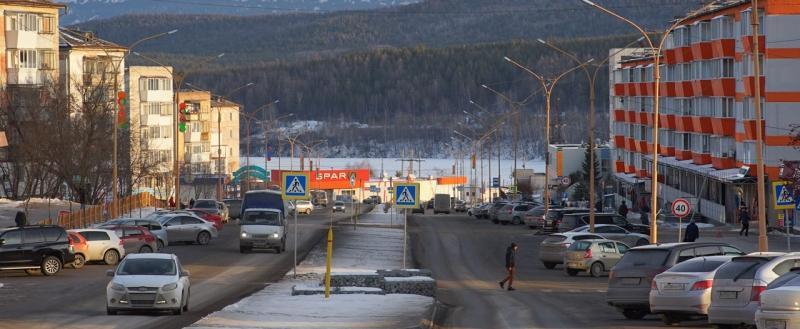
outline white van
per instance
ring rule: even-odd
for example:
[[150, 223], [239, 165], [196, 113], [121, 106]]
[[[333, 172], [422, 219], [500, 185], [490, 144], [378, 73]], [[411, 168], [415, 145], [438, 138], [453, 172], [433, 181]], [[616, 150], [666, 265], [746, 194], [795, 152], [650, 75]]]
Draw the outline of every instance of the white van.
[[273, 249], [280, 253], [286, 250], [286, 222], [283, 215], [283, 211], [279, 209], [267, 208], [250, 208], [241, 213], [240, 226], [240, 253], [246, 253], [252, 251], [252, 249]]

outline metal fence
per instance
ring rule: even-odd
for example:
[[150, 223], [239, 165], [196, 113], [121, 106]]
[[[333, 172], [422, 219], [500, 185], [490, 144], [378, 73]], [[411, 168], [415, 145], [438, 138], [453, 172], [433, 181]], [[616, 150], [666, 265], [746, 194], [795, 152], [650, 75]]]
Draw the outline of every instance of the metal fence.
[[164, 200], [157, 199], [154, 195], [146, 192], [122, 198], [118, 200], [119, 206], [116, 210], [108, 203], [97, 205], [88, 205], [78, 210], [70, 212], [65, 211], [60, 213], [56, 219], [46, 218], [40, 221], [42, 224], [53, 224], [61, 226], [67, 229], [81, 228], [85, 228], [97, 223], [101, 223], [113, 218], [117, 218], [126, 213], [130, 213], [135, 209], [147, 207], [166, 208], [168, 203]]

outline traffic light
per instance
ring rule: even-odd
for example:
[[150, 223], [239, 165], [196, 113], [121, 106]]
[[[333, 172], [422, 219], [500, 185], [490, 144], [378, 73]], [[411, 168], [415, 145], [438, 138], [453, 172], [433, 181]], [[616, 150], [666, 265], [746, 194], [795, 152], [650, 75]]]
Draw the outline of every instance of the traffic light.
[[127, 99], [127, 95], [125, 91], [118, 91], [117, 96], [118, 116], [117, 121], [119, 128], [125, 128], [127, 125], [127, 117], [126, 112]]
[[188, 118], [187, 106], [186, 102], [181, 102], [179, 105], [179, 131], [183, 133], [184, 132], [186, 131], [186, 123], [189, 121]]

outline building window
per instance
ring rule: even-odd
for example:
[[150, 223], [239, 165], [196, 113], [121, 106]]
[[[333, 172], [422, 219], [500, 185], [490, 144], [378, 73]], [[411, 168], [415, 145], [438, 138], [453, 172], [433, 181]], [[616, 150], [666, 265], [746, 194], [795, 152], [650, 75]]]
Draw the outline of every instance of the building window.
[[33, 49], [17, 49], [9, 51], [9, 56], [11, 59], [9, 62], [9, 67], [17, 69], [24, 68], [29, 68], [34, 69], [39, 67], [39, 63], [37, 59], [37, 50]]
[[166, 91], [173, 90], [169, 79], [165, 78], [143, 78], [144, 82], [143, 85], [144, 89], [152, 91]]
[[38, 33], [45, 34], [51, 34], [55, 32], [55, 18], [52, 16], [42, 16], [41, 19], [41, 28]]
[[39, 15], [31, 13], [15, 13], [7, 16], [7, 31], [34, 31], [34, 32], [39, 30]]
[[40, 50], [39, 55], [41, 63], [40, 64], [40, 69], [45, 70], [52, 70], [56, 69], [58, 64], [56, 59], [56, 55], [55, 51], [49, 50]]
[[731, 158], [735, 157], [735, 139], [731, 137], [715, 136], [711, 136], [711, 153], [712, 157], [721, 158]]
[[[755, 109], [752, 97], [745, 97], [742, 101], [742, 107], [741, 116], [736, 118], [742, 120], [756, 120]], [[761, 98], [762, 120], [765, 110], [765, 99], [763, 97]]]

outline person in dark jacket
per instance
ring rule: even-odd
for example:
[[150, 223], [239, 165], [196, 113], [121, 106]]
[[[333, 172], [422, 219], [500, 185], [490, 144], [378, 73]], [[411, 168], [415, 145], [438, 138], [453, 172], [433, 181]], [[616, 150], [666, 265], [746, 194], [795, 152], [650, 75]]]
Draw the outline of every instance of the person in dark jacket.
[[168, 201], [168, 207], [172, 209], [173, 209], [177, 206], [176, 205], [173, 195], [172, 197], [171, 195]]
[[645, 205], [641, 208], [641, 223], [644, 225], [650, 225], [650, 219], [651, 213], [650, 215], [650, 210], [649, 206]]
[[190, 209], [194, 208], [195, 202], [194, 198], [191, 198], [189, 201], [189, 207]]
[[695, 242], [695, 240], [699, 238], [699, 229], [695, 222], [693, 218], [687, 226], [685, 231], [685, 235], [683, 241], [686, 242]]
[[743, 233], [745, 237], [748, 236], [749, 230], [749, 221], [751, 220], [749, 212], [747, 207], [742, 204], [739, 211], [739, 218], [741, 222], [741, 229], [739, 233], [740, 237]]
[[27, 225], [27, 218], [25, 213], [21, 211], [16, 212], [15, 221], [17, 227], [22, 227]]
[[622, 216], [626, 218], [629, 211], [629, 210], [624, 199], [618, 209], [618, 213]]
[[602, 212], [603, 210], [603, 205], [602, 200], [597, 200], [594, 206], [595, 206], [595, 211], [598, 212]]
[[511, 291], [516, 290], [512, 287], [515, 271], [515, 257], [518, 247], [516, 243], [511, 243], [511, 245], [507, 248], [505, 258], [505, 265], [507, 272], [507, 276], [503, 280], [499, 282], [500, 288], [505, 288], [505, 283], [508, 282], [508, 290]]

